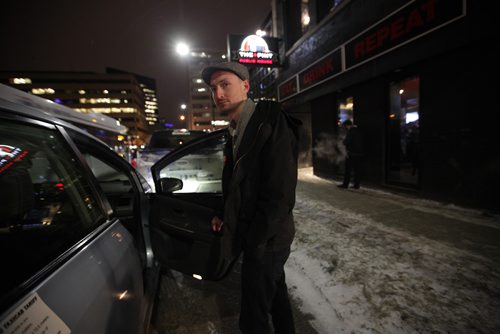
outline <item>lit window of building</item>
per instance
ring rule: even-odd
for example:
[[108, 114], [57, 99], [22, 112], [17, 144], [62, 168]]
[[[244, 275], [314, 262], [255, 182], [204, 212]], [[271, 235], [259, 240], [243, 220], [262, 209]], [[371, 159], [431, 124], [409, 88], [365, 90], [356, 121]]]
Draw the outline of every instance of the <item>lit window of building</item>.
[[31, 92], [36, 95], [54, 94], [55, 92], [55, 90], [51, 88], [32, 88]]
[[31, 84], [32, 82], [30, 78], [13, 78], [9, 81], [13, 84]]

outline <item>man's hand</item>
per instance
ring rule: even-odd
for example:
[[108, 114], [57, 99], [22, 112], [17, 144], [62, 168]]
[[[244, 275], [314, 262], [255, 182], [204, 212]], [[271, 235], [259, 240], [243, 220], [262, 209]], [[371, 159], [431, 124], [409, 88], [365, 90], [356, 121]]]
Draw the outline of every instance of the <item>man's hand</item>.
[[219, 217], [215, 216], [214, 216], [211, 221], [212, 229], [215, 232], [220, 232], [222, 228], [223, 224], [223, 222]]

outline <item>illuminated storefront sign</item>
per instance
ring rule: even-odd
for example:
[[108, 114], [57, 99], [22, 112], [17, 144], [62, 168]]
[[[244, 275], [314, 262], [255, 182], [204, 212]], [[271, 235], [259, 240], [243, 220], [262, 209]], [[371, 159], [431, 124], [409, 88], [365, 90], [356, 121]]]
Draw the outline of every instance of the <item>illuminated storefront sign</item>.
[[316, 85], [337, 75], [342, 72], [342, 66], [341, 49], [339, 48], [329, 54], [311, 65], [298, 74], [290, 78], [278, 86], [278, 99], [281, 101]]
[[278, 91], [278, 95], [279, 100], [281, 100], [292, 96], [296, 94], [297, 94], [298, 90], [297, 77], [295, 76], [283, 83], [279, 86]]
[[304, 90], [325, 80], [328, 79], [342, 71], [341, 57], [341, 53], [340, 49], [338, 49], [325, 57], [311, 66], [307, 68], [299, 74], [299, 82], [300, 90]]
[[251, 66], [274, 67], [279, 66], [278, 39], [274, 38], [262, 37], [255, 35], [250, 35], [246, 36], [242, 35], [228, 35], [228, 52], [230, 61], [238, 62], [242, 64]]
[[[278, 86], [278, 92], [279, 102], [305, 90], [385, 54], [449, 24], [465, 16], [466, 0], [413, 0], [346, 42], [330, 53], [307, 67], [303, 70], [289, 78]], [[293, 82], [298, 77], [298, 87], [293, 87]]]
[[421, 0], [411, 2], [406, 6], [395, 12], [377, 24], [371, 27], [345, 44], [346, 69], [373, 58], [395, 48], [403, 45], [465, 15], [464, 9], [465, 5], [464, 0]]

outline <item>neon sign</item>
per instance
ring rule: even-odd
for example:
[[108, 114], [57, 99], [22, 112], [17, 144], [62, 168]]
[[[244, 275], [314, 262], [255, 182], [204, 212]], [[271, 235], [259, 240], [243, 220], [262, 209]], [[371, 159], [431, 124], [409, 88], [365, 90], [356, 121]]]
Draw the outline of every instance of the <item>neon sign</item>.
[[230, 35], [228, 39], [228, 45], [230, 56], [230, 60], [238, 62], [242, 64], [249, 65], [272, 67], [279, 66], [279, 59], [277, 51], [278, 49], [278, 40], [275, 38], [267, 38], [254, 35], [242, 36], [244, 35]]
[[245, 38], [241, 44], [239, 54], [239, 61], [242, 63], [270, 64], [272, 64], [272, 59], [274, 56], [273, 52], [270, 51], [268, 46], [266, 42], [263, 38], [256, 35], [250, 35]]

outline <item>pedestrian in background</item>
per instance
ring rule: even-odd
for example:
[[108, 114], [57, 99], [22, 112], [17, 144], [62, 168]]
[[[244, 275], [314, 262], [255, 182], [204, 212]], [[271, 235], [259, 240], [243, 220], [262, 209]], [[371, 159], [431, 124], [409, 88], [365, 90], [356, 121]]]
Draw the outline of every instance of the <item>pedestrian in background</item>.
[[362, 161], [364, 153], [362, 134], [356, 125], [354, 125], [352, 121], [348, 119], [349, 120], [344, 121], [343, 126], [347, 131], [346, 135], [343, 141], [346, 151], [345, 169], [343, 183], [337, 186], [340, 188], [348, 188], [351, 180], [351, 175], [353, 178], [353, 188], [358, 189], [360, 188], [362, 169]]
[[298, 127], [301, 123], [285, 114], [278, 103], [270, 101], [260, 101], [256, 104], [247, 96], [250, 88], [249, 73], [246, 67], [238, 63], [227, 62], [205, 67], [201, 74], [204, 80], [211, 88], [214, 102], [219, 110], [228, 114], [230, 120], [229, 135], [224, 154], [225, 162], [222, 179], [224, 200], [224, 211], [221, 217], [217, 216], [212, 219], [212, 229], [217, 232], [223, 230], [222, 241], [225, 254], [231, 259], [243, 252], [241, 280], [241, 304], [239, 324], [242, 333], [262, 334], [271, 333], [270, 322], [271, 318], [275, 333], [295, 333], [294, 322], [285, 279], [284, 265], [290, 255], [290, 247], [295, 234], [293, 212], [297, 179]]

